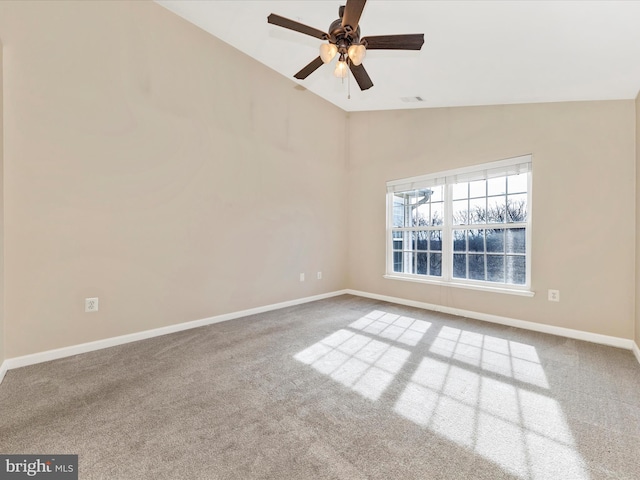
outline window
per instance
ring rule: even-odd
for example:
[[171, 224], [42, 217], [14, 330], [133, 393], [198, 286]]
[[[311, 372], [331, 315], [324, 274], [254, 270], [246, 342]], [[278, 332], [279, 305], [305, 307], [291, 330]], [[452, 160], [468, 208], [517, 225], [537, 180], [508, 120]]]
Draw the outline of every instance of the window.
[[409, 280], [442, 283], [473, 288], [487, 288], [529, 293], [530, 281], [530, 259], [531, 155], [455, 170], [388, 182], [387, 187], [388, 214], [387, 219], [387, 277]]

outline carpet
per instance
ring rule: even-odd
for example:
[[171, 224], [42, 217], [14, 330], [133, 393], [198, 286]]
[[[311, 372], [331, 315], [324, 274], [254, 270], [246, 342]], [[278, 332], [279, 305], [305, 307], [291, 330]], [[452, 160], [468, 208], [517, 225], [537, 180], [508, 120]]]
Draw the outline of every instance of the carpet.
[[345, 295], [9, 371], [0, 387], [0, 454], [78, 454], [80, 479], [546, 479], [640, 479], [640, 367], [630, 351], [357, 297]]

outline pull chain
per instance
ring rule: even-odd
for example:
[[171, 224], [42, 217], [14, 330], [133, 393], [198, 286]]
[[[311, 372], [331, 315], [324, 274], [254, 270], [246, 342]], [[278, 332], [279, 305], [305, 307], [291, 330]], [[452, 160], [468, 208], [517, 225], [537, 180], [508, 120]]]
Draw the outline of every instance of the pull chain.
[[352, 99], [351, 98], [350, 88], [351, 82], [351, 75], [349, 74], [350, 72], [347, 73], [348, 79], [348, 100]]

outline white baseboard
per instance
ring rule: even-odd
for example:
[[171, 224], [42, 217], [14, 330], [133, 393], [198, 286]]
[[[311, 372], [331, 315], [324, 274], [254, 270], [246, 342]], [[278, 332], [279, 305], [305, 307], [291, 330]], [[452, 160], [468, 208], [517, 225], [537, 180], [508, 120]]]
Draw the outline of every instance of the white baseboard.
[[7, 362], [8, 361], [3, 361], [0, 365], [0, 384], [1, 384], [9, 368]]
[[[631, 350], [635, 344], [633, 340], [565, 328], [493, 315], [411, 300], [348, 289], [347, 288], [346, 293], [353, 295], [395, 303], [450, 314], [528, 330], [596, 343]], [[636, 351], [634, 351], [640, 362], [640, 352]]]
[[640, 363], [640, 348], [637, 343], [633, 342], [632, 349], [638, 362]]
[[278, 303], [220, 315], [135, 333], [86, 343], [7, 359], [2, 364], [0, 368], [0, 383], [8, 370], [67, 357], [146, 339], [221, 322], [257, 314], [346, 294], [346, 290], [332, 292]]
[[465, 317], [524, 329], [607, 345], [632, 350], [640, 363], [640, 350], [633, 340], [570, 329], [465, 310], [433, 304], [354, 290], [346, 289], [327, 293], [220, 315], [135, 333], [23, 356], [6, 359], [0, 366], [0, 384], [8, 370], [80, 354], [155, 337], [221, 322], [293, 306], [342, 295], [348, 294]]

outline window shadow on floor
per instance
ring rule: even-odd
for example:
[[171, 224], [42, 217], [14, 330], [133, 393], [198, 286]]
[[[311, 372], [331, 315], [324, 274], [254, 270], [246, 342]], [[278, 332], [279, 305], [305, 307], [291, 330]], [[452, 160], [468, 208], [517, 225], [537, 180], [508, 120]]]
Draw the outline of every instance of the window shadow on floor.
[[[506, 473], [522, 479], [549, 479], [553, 478], [590, 479], [589, 471], [576, 443], [561, 404], [554, 396], [545, 371], [535, 346], [508, 338], [398, 314], [380, 309], [372, 311], [296, 354], [294, 358], [375, 403], [390, 393], [395, 398], [384, 398], [395, 414], [496, 464]], [[390, 388], [394, 382], [402, 384]]]

